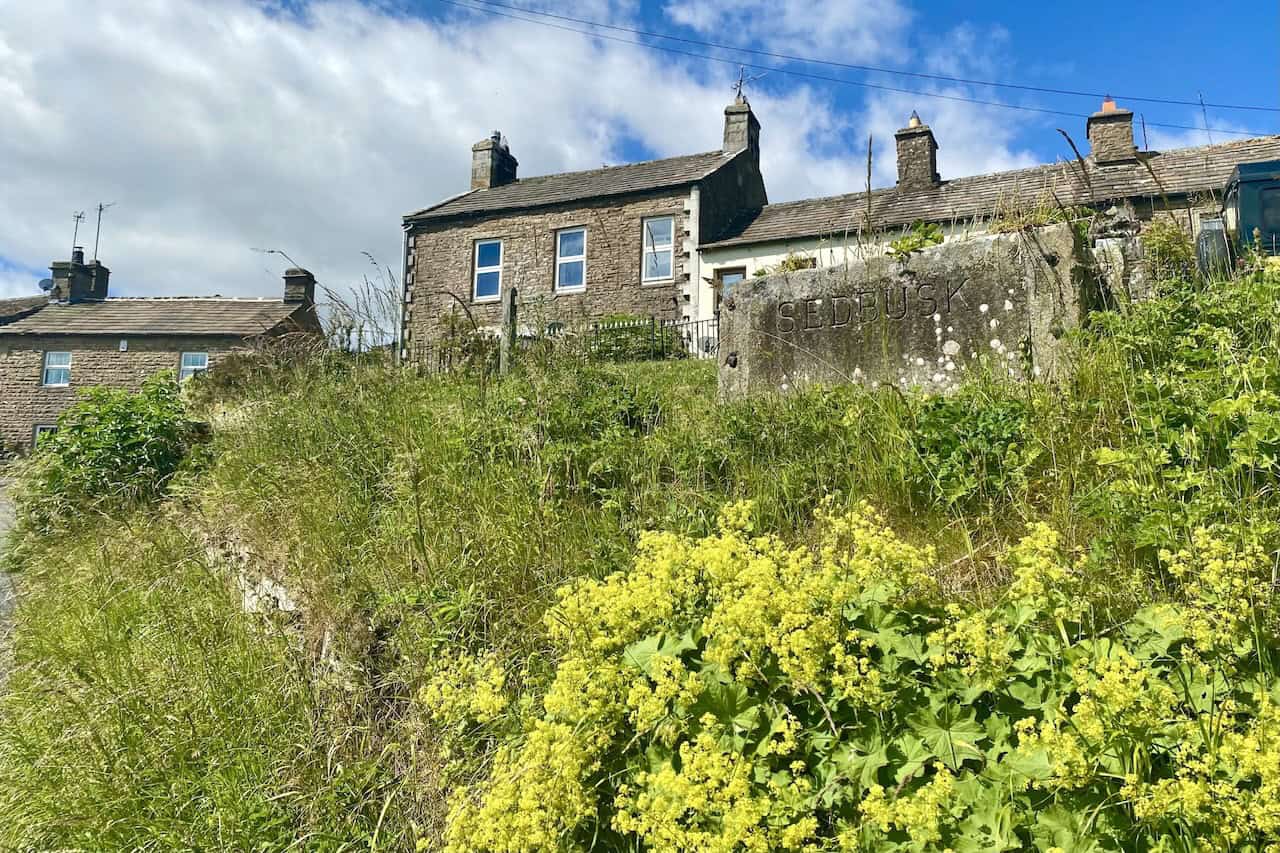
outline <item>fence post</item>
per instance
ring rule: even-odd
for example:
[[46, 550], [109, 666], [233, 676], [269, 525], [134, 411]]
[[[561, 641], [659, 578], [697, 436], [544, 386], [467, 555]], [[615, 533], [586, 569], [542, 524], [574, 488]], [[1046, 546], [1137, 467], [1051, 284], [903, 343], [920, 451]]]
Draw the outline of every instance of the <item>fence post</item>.
[[499, 345], [499, 373], [503, 375], [509, 373], [516, 336], [517, 316], [516, 300], [517, 296], [516, 288], [512, 287], [504, 292], [502, 304], [502, 324]]

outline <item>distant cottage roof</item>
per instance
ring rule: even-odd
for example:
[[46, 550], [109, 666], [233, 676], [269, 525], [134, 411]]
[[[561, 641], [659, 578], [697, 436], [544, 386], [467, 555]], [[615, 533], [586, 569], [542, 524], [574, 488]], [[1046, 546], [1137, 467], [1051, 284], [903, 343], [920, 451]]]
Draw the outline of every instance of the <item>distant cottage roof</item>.
[[[1142, 152], [1141, 160], [1100, 166], [1091, 158], [1085, 158], [1085, 181], [1079, 160], [944, 181], [933, 187], [909, 190], [893, 188], [870, 192], [871, 221], [875, 227], [899, 227], [919, 220], [942, 222], [994, 215], [1000, 205], [1017, 201], [1034, 202], [1050, 193], [1064, 205], [1099, 205], [1126, 198], [1182, 196], [1192, 193], [1221, 190], [1237, 163], [1280, 158], [1280, 135], [1160, 152]], [[834, 236], [856, 231], [868, 211], [867, 192], [768, 205], [743, 217], [729, 231], [726, 237], [703, 245], [710, 248], [812, 237]]]
[[32, 296], [26, 297], [0, 300], [0, 326], [18, 319], [48, 304], [49, 296]]
[[405, 216], [406, 222], [524, 209], [586, 199], [642, 192], [693, 183], [708, 176], [733, 160], [739, 152], [710, 152], [582, 171], [531, 177], [484, 189], [477, 189]]
[[[36, 303], [31, 305], [32, 300], [7, 300], [0, 303], [0, 335], [151, 335], [252, 337], [276, 330], [309, 306], [275, 299], [203, 298], [179, 297], [123, 298], [67, 303], [50, 303], [47, 297], [35, 297]], [[26, 302], [31, 306], [26, 313], [9, 322], [3, 320], [9, 302]]]

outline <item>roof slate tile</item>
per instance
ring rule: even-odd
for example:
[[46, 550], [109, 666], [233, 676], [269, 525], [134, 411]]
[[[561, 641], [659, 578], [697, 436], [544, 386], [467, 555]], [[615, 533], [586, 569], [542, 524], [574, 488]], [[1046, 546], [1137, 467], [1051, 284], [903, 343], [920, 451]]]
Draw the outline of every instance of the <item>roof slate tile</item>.
[[294, 315], [303, 306], [276, 299], [176, 298], [122, 298], [71, 303], [47, 303], [33, 313], [0, 326], [0, 335], [68, 334], [107, 335], [172, 335], [253, 337], [271, 331]]
[[[1221, 190], [1237, 163], [1280, 159], [1280, 134], [1192, 148], [1142, 154], [1144, 161], [1101, 166], [1085, 158], [1086, 181], [1076, 160], [1009, 171], [954, 179], [924, 190], [901, 191], [896, 188], [871, 191], [871, 219], [876, 227], [900, 227], [918, 220], [943, 222], [995, 215], [1002, 204], [1034, 203], [1051, 192], [1063, 205], [1103, 204], [1124, 198], [1174, 196]], [[727, 237], [703, 245], [708, 248], [854, 233], [868, 211], [866, 192], [769, 205], [740, 219]]]
[[716, 151], [585, 171], [531, 177], [488, 189], [474, 190], [406, 216], [404, 221], [421, 221], [534, 207], [600, 197], [648, 191], [698, 181], [731, 161], [737, 152]]

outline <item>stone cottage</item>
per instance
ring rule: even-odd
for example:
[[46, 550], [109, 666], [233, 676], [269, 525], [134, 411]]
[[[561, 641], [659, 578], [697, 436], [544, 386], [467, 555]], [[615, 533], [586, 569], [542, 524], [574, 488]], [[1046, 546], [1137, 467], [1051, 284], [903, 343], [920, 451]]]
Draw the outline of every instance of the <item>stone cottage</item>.
[[723, 142], [717, 151], [592, 170], [519, 179], [517, 160], [499, 133], [473, 147], [470, 191], [404, 217], [407, 252], [402, 356], [411, 359], [459, 323], [463, 329], [495, 327], [500, 322], [502, 293], [516, 287], [525, 317], [569, 323], [623, 314], [679, 320], [713, 313], [713, 292], [699, 268], [700, 246], [727, 236], [735, 219], [768, 203], [759, 164], [760, 125], [745, 98], [725, 108]]
[[718, 315], [722, 297], [738, 282], [790, 259], [792, 266], [826, 267], [884, 255], [886, 245], [917, 221], [939, 224], [948, 240], [986, 234], [996, 222], [1060, 207], [1120, 208], [1136, 224], [1166, 214], [1194, 233], [1202, 216], [1218, 214], [1220, 194], [1235, 164], [1280, 158], [1280, 135], [1161, 152], [1139, 150], [1135, 142], [1132, 113], [1109, 99], [1087, 120], [1079, 155], [1072, 151], [1058, 163], [977, 176], [949, 178], [938, 173], [936, 134], [914, 114], [896, 136], [897, 183], [891, 188], [768, 205], [759, 163], [759, 123], [745, 100], [726, 108], [724, 140], [720, 151], [589, 171], [519, 179], [516, 160], [499, 134], [474, 146], [470, 192], [404, 217], [406, 244], [403, 358], [439, 339], [451, 324], [491, 329], [499, 323], [503, 288], [518, 287], [524, 316], [569, 323], [627, 313], [676, 320], [711, 320]]
[[182, 381], [215, 365], [222, 357], [259, 339], [293, 332], [320, 333], [315, 304], [315, 278], [305, 269], [291, 269], [285, 273], [282, 299], [251, 299], [215, 297], [109, 298], [109, 270], [97, 260], [85, 264], [83, 250], [76, 248], [70, 261], [52, 263], [52, 290], [45, 296], [0, 301], [0, 447], [29, 448], [42, 432], [55, 429], [58, 415], [74, 402], [79, 388], [106, 386], [136, 390], [149, 375], [169, 369]]
[[948, 179], [938, 174], [936, 158], [939, 144], [931, 128], [913, 114], [907, 125], [896, 133], [898, 183], [891, 188], [763, 206], [742, 216], [728, 234], [701, 244], [700, 273], [716, 286], [736, 282], [777, 265], [790, 256], [821, 268], [884, 255], [886, 245], [917, 221], [937, 224], [949, 240], [986, 234], [995, 223], [1033, 219], [1037, 213], [1075, 205], [1103, 211], [1116, 206], [1137, 223], [1169, 215], [1191, 232], [1197, 233], [1202, 216], [1218, 216], [1222, 202], [1221, 192], [1237, 163], [1280, 159], [1280, 136], [1261, 137], [1162, 152], [1139, 150], [1134, 140], [1133, 113], [1109, 99], [1086, 122], [1087, 149], [1057, 163], [990, 174]]

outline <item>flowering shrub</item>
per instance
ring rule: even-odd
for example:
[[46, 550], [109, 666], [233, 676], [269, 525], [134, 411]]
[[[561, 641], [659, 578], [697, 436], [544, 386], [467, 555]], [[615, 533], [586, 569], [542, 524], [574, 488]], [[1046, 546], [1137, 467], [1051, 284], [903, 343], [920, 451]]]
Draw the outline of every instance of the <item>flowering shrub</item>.
[[626, 850], [698, 851], [1141, 850], [1276, 849], [1280, 835], [1280, 683], [1272, 677], [1269, 560], [1238, 528], [1202, 529], [1185, 549], [1161, 556], [1181, 591], [1176, 600], [1141, 610], [1122, 626], [1094, 627], [1079, 573], [1051, 528], [1036, 524], [1003, 559], [1014, 580], [1001, 600], [987, 607], [938, 602], [932, 549], [904, 542], [865, 504], [848, 514], [819, 511], [815, 544], [793, 547], [774, 535], [754, 533], [750, 504], [726, 506], [716, 532], [700, 540], [661, 532], [643, 536], [632, 571], [569, 584], [546, 619], [560, 662], [541, 702], [514, 699], [494, 658], [445, 660], [420, 697], [462, 750], [493, 748], [486, 778], [456, 790], [446, 836], [449, 851]]

